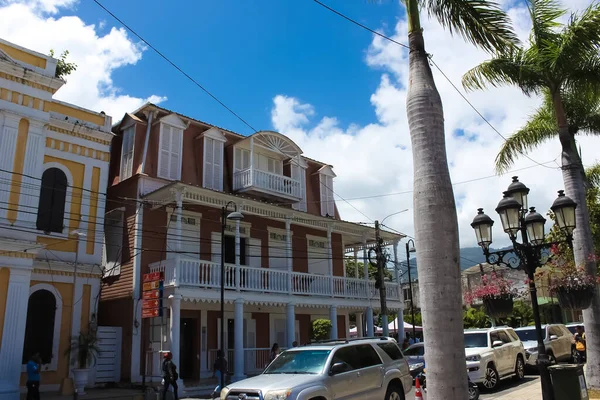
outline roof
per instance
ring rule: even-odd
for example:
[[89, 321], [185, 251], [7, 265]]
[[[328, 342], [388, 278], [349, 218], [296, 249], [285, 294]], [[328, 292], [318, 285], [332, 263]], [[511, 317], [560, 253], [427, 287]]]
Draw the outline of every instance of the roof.
[[[194, 118], [188, 116], [172, 110], [162, 107], [158, 106], [155, 104], [148, 102], [143, 105], [134, 111], [130, 113], [126, 113], [122, 119], [114, 124], [112, 128], [118, 128], [122, 122], [123, 118], [129, 114], [135, 115], [143, 111], [149, 107], [153, 108], [159, 111], [167, 113], [174, 114], [180, 117], [203, 125], [209, 128], [215, 128], [227, 133], [235, 136], [242, 140], [248, 138], [253, 135], [258, 134], [262, 132], [268, 132], [266, 131], [258, 131], [254, 132], [250, 135], [243, 135], [228, 129]], [[320, 165], [322, 166], [329, 165], [329, 164], [301, 155], [304, 159]], [[283, 136], [281, 133], [275, 132]]]

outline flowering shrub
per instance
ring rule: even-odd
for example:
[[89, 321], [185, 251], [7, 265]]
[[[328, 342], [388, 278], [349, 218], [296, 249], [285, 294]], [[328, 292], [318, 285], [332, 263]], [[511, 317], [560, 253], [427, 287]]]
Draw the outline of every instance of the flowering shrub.
[[465, 293], [464, 298], [465, 303], [469, 305], [473, 304], [476, 300], [493, 299], [506, 299], [515, 297], [518, 293], [513, 282], [494, 272], [491, 272], [489, 276], [486, 274], [482, 276], [482, 284]]
[[[553, 295], [560, 291], [565, 291], [569, 292], [574, 291], [594, 290], [600, 282], [600, 278], [596, 275], [592, 275], [587, 272], [584, 267], [577, 267], [572, 259], [565, 257], [556, 245], [551, 248], [552, 257], [549, 262], [550, 268], [546, 271], [539, 271], [536, 275], [541, 276], [548, 275], [548, 287]], [[592, 254], [589, 258], [592, 261], [596, 261], [596, 256]]]

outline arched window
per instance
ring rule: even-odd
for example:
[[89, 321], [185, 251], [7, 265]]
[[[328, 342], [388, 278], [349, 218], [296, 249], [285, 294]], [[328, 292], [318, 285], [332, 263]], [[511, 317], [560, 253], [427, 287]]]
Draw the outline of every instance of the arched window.
[[43, 364], [50, 364], [53, 358], [59, 355], [54, 354], [55, 332], [55, 323], [57, 308], [57, 300], [53, 293], [45, 289], [41, 289], [32, 293], [29, 298], [27, 312], [26, 327], [22, 360], [25, 365], [34, 353], [40, 353]]
[[68, 183], [67, 177], [64, 172], [57, 168], [50, 168], [43, 172], [39, 201], [37, 219], [36, 225], [38, 230], [50, 233], [50, 232], [63, 233], [65, 206]]

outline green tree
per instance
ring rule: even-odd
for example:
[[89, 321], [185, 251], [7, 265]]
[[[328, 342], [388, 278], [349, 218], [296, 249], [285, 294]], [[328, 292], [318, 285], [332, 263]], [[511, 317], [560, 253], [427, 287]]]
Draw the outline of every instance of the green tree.
[[312, 329], [311, 336], [313, 340], [317, 341], [322, 340], [326, 340], [330, 339], [331, 330], [332, 328], [332, 324], [330, 320], [326, 319], [317, 319], [312, 322]]
[[467, 398], [467, 389], [464, 383], [467, 378], [464, 363], [461, 286], [458, 226], [456, 206], [449, 171], [446, 150], [443, 106], [433, 78], [430, 55], [426, 52], [423, 31], [419, 16], [423, 12], [436, 19], [451, 33], [458, 33], [466, 40], [492, 53], [518, 42], [507, 16], [498, 3], [484, 0], [404, 0], [408, 23], [409, 74], [406, 104], [408, 124], [411, 138], [414, 179], [415, 238], [418, 245], [417, 250], [418, 270], [421, 289], [421, 305], [428, 344], [427, 359], [429, 383], [428, 396], [434, 399], [461, 400]]
[[[576, 265], [585, 265], [590, 274], [596, 272], [596, 262], [587, 256], [593, 254], [593, 242], [586, 200], [585, 171], [577, 148], [575, 127], [569, 125], [567, 103], [570, 93], [594, 91], [600, 87], [600, 4], [594, 3], [579, 14], [572, 14], [566, 25], [559, 21], [567, 13], [556, 0], [528, 0], [532, 29], [527, 47], [508, 47], [493, 58], [468, 71], [463, 78], [463, 85], [468, 89], [482, 89], [488, 86], [514, 85], [520, 88], [526, 96], [546, 94], [551, 98], [553, 112], [556, 119], [555, 125], [562, 148], [562, 173], [567, 194], [578, 204], [576, 212], [577, 226], [574, 251]], [[588, 335], [588, 381], [592, 387], [600, 387], [600, 297], [596, 295], [591, 307], [583, 312]]]
[[485, 313], [481, 307], [471, 307], [464, 311], [463, 318], [464, 329], [475, 328], [483, 328], [491, 326], [489, 317]]
[[[358, 278], [364, 279], [364, 263], [360, 262], [357, 263], [353, 260], [346, 260], [345, 262], [346, 276], [350, 278], [356, 278], [356, 266], [358, 266]], [[377, 267], [369, 262], [368, 268], [369, 278], [371, 280], [376, 280], [377, 276]], [[392, 281], [393, 276], [392, 271], [386, 268], [384, 271], [384, 279]]]
[[[56, 78], [64, 79], [65, 77], [69, 75], [77, 69], [77, 65], [75, 63], [67, 62], [66, 60], [69, 54], [69, 50], [65, 50], [60, 56], [57, 60], [57, 63], [55, 75]], [[49, 53], [50, 57], [55, 57], [54, 49], [51, 49]]]

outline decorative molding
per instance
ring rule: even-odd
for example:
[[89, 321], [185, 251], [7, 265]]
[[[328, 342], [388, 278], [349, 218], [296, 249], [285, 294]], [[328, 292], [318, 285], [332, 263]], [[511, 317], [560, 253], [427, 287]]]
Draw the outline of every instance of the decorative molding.
[[95, 149], [83, 146], [78, 145], [64, 141], [59, 140], [48, 137], [46, 139], [46, 147], [49, 148], [73, 154], [106, 162], [110, 161], [110, 153], [106, 152], [99, 151]]
[[22, 77], [18, 76], [19, 74], [12, 71], [8, 72], [6, 68], [1, 68], [5, 71], [0, 71], [0, 78], [1, 78], [20, 84], [26, 85], [36, 89], [45, 91], [51, 94], [55, 94], [59, 87], [56, 88], [35, 82], [30, 79], [26, 79]]
[[[47, 128], [48, 130], [83, 139], [87, 140], [108, 146], [110, 146], [111, 142], [107, 140], [103, 140], [99, 138], [83, 134], [79, 132], [74, 132], [76, 131], [57, 127], [52, 125], [48, 125]], [[53, 124], [56, 122], [52, 121], [50, 122]]]

